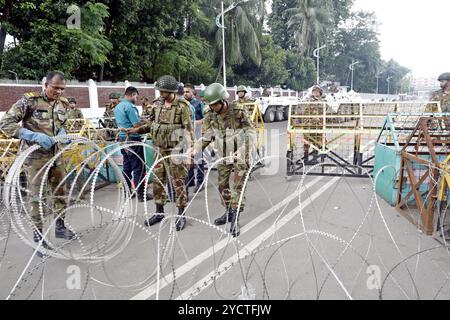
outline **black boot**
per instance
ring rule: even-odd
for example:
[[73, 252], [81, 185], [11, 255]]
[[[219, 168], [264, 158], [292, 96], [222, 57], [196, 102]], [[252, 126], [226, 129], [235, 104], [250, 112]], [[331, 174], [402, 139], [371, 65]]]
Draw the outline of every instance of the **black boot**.
[[184, 213], [185, 208], [178, 208], [178, 216], [175, 224], [176, 228], [176, 231], [180, 231], [184, 229], [186, 225], [185, 211]]
[[64, 220], [61, 218], [57, 218], [55, 228], [55, 237], [57, 238], [61, 238], [67, 240], [72, 240], [75, 236], [75, 234], [70, 230], [66, 228], [64, 224]]
[[[231, 209], [231, 219], [230, 232], [233, 237], [238, 237], [240, 234], [240, 227], [239, 222], [240, 212], [238, 215], [237, 209]], [[242, 212], [242, 211], [243, 210], [239, 211]]]
[[164, 219], [164, 209], [163, 205], [159, 204], [156, 204], [156, 213], [151, 217], [145, 221], [145, 225], [147, 226], [151, 226], [156, 224], [160, 222]]
[[223, 225], [227, 224], [226, 223], [231, 221], [231, 209], [229, 209], [227, 208], [224, 214], [220, 217], [216, 219], [215, 218], [214, 225], [218, 226]]
[[[33, 232], [33, 239], [35, 243], [39, 243], [42, 239], [42, 229], [34, 229]], [[42, 244], [41, 247], [48, 250], [52, 250], [52, 248], [47, 244], [45, 240], [41, 242], [43, 243]], [[37, 256], [41, 258], [45, 255], [45, 254], [38, 250], [37, 252]]]

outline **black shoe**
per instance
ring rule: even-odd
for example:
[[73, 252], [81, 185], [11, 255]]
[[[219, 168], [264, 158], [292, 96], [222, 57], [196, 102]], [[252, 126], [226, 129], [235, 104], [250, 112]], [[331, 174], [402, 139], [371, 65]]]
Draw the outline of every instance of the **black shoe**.
[[232, 218], [230, 228], [230, 234], [234, 237], [238, 237], [240, 234], [239, 215], [241, 214], [238, 214], [236, 209], [231, 209], [232, 214], [231, 212]]
[[164, 219], [164, 214], [159, 214], [157, 213], [145, 221], [145, 225], [148, 226], [152, 226], [160, 222]]
[[231, 209], [227, 209], [223, 215], [215, 220], [213, 224], [217, 226], [224, 225], [228, 222], [230, 222], [232, 217], [231, 216]]
[[[38, 244], [41, 241], [42, 237], [42, 230], [40, 229], [37, 230], [33, 230], [33, 238], [34, 242]], [[42, 241], [41, 247], [47, 250], [52, 250], [52, 248], [48, 245], [46, 241]], [[36, 253], [39, 258], [41, 258], [45, 256], [45, 253], [42, 252], [38, 250], [37, 253]]]
[[72, 240], [74, 237], [75, 239], [75, 234], [70, 230], [66, 228], [64, 224], [64, 220], [62, 218], [58, 218], [56, 221], [55, 232], [55, 237], [57, 238], [61, 238], [67, 240]]
[[176, 231], [180, 231], [184, 229], [186, 225], [186, 221], [184, 208], [178, 208], [178, 216], [175, 224], [176, 228]]

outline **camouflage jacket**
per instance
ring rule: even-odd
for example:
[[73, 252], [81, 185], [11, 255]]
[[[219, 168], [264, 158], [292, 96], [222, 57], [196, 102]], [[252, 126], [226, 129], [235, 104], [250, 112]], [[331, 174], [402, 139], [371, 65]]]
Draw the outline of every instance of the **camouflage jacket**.
[[238, 98], [237, 102], [240, 103], [252, 103], [256, 102], [256, 99], [251, 98], [247, 97], [245, 97], [242, 99]]
[[321, 125], [323, 122], [323, 117], [319, 116], [323, 116], [324, 108], [327, 107], [319, 102], [324, 102], [324, 100], [322, 97], [316, 98], [313, 96], [308, 97], [308, 102], [315, 102], [312, 104], [307, 104], [304, 109], [303, 111], [303, 115], [308, 116], [316, 116], [318, 117], [310, 118], [304, 118], [303, 123], [306, 125]]
[[[52, 137], [57, 135], [60, 128], [65, 128], [67, 117], [67, 110], [69, 103], [66, 98], [62, 97], [55, 101], [49, 101], [44, 91], [40, 93], [34, 92], [27, 93], [19, 100], [8, 110], [0, 121], [0, 131], [8, 137], [13, 138], [19, 138], [19, 129], [22, 127], [35, 132], [40, 132]], [[32, 154], [30, 158], [52, 157], [57, 150], [56, 144], [51, 150], [46, 150], [42, 148]], [[34, 143], [26, 141], [21, 141], [21, 149], [33, 145]], [[22, 121], [22, 125], [18, 124]]]
[[187, 142], [186, 148], [192, 146], [194, 136], [193, 135], [193, 127], [191, 110], [189, 104], [186, 100], [176, 98], [172, 103], [170, 107], [166, 107], [163, 99], [156, 99], [149, 110], [148, 116], [140, 121], [145, 121], [145, 124], [141, 125], [138, 132], [140, 134], [150, 133], [153, 139], [154, 146], [164, 149], [171, 149], [180, 146], [180, 142], [184, 141]]
[[117, 104], [109, 103], [105, 105], [105, 111], [103, 116], [104, 120], [104, 124], [106, 128], [117, 128], [116, 121], [115, 123], [114, 108], [115, 108]]
[[239, 147], [244, 146], [244, 141], [247, 148], [254, 144], [256, 132], [252, 122], [246, 110], [237, 101], [230, 104], [228, 111], [224, 117], [208, 109], [205, 114], [203, 125], [203, 137], [196, 145], [197, 150], [206, 148], [211, 143], [213, 139], [216, 141], [216, 145], [219, 149], [223, 147], [222, 143], [229, 139], [233, 139], [235, 145], [234, 152]]
[[76, 108], [70, 109], [69, 107], [67, 115], [68, 119], [84, 119], [84, 117], [82, 111], [80, 109]]
[[[440, 102], [441, 112], [450, 112], [450, 92], [445, 93], [442, 89], [434, 92], [433, 93], [431, 97], [431, 101], [436, 101]], [[437, 112], [438, 110], [430, 104], [427, 108], [427, 111], [432, 112]]]

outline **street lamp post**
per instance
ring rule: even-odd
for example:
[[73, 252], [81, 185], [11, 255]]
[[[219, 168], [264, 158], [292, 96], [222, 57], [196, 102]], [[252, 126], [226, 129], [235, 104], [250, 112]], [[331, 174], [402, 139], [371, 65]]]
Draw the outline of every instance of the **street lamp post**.
[[353, 61], [351, 65], [350, 63], [349, 69], [352, 71], [351, 76], [351, 91], [353, 90], [354, 76], [354, 65], [355, 65], [359, 63], [359, 61], [354, 61], [354, 63]]
[[221, 3], [221, 14], [217, 15], [216, 18], [216, 25], [220, 28], [222, 28], [222, 37], [223, 57], [223, 84], [226, 89], [226, 61], [225, 40], [225, 24], [224, 17], [227, 12], [235, 8], [238, 4], [249, 1], [250, 0], [243, 0], [235, 3], [232, 3], [228, 8], [224, 10], [224, 4], [222, 0]]
[[319, 66], [320, 56], [319, 51], [327, 46], [325, 45], [322, 46], [317, 48], [313, 51], [313, 56], [317, 58], [317, 85], [320, 85], [319, 80], [319, 68], [320, 64]]
[[379, 92], [379, 80], [381, 73], [377, 73], [375, 77], [376, 77], [377, 81], [376, 88], [376, 94], [380, 93]]
[[388, 84], [388, 90], [387, 93], [389, 97], [390, 91], [390, 81], [392, 78], [392, 76], [391, 76], [386, 79], [386, 80]]

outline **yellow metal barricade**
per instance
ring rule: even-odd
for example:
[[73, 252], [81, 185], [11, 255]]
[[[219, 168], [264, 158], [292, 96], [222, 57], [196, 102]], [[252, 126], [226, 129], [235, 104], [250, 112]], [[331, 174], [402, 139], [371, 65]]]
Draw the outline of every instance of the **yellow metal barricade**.
[[304, 102], [296, 105], [290, 106], [288, 123], [287, 168], [287, 175], [303, 174], [304, 170], [321, 163], [328, 163], [313, 170], [309, 174], [326, 175], [342, 175], [342, 171], [335, 171], [336, 165], [344, 169], [345, 175], [360, 177], [368, 176], [363, 169], [367, 169], [371, 174], [374, 163], [374, 147], [380, 131], [384, 124], [387, 113], [424, 113], [432, 104], [434, 109], [440, 111], [439, 102], [343, 102], [334, 104], [325, 102]]

